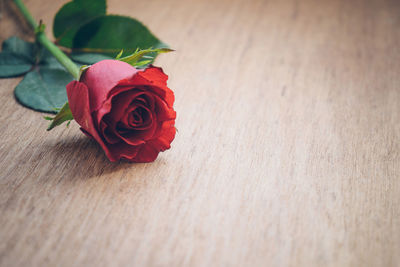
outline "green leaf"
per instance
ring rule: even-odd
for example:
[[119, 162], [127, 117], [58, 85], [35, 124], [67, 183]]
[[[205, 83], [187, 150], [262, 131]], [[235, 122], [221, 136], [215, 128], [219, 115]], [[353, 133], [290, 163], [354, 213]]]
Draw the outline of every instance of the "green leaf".
[[152, 62], [157, 55], [161, 53], [165, 53], [174, 51], [174, 50], [167, 48], [154, 48], [156, 49], [148, 48], [150, 49], [137, 50], [132, 54], [128, 56], [121, 58], [117, 59], [123, 61], [135, 67], [144, 67]]
[[29, 71], [32, 67], [35, 61], [35, 48], [34, 44], [27, 42], [22, 40], [17, 37], [11, 37], [3, 42], [2, 47], [2, 51], [0, 54], [0, 78], [15, 77], [23, 74]]
[[19, 57], [22, 59], [24, 59], [32, 64], [34, 64], [36, 59], [35, 54], [35, 53], [37, 49], [34, 43], [27, 42], [15, 36], [13, 36], [3, 42], [2, 47], [2, 52], [7, 52]]
[[145, 68], [153, 62], [153, 60], [142, 60], [144, 61], [140, 61], [136, 63], [133, 65], [135, 68], [139, 68], [140, 69]]
[[69, 121], [67, 125], [68, 127], [69, 122], [74, 119], [71, 111], [68, 102], [66, 102], [54, 118], [49, 117], [45, 117], [46, 120], [50, 120], [52, 121], [47, 129], [48, 131], [52, 129], [57, 126], [61, 125], [63, 122], [68, 121]]
[[37, 66], [40, 67], [47, 67], [53, 69], [57, 69], [61, 70], [66, 71], [65, 67], [54, 57], [51, 55], [49, 56], [44, 56], [40, 62], [41, 63]]
[[15, 89], [14, 93], [19, 102], [26, 107], [36, 110], [46, 112], [55, 113], [54, 108], [61, 108], [67, 100], [66, 90], [65, 87], [73, 78], [69, 73], [61, 69], [45, 66], [30, 72], [29, 72]]
[[32, 68], [32, 64], [28, 61], [25, 59], [8, 52], [4, 52], [0, 53], [0, 78], [14, 77], [17, 76], [21, 75], [27, 72]]
[[57, 40], [57, 43], [63, 46], [71, 48], [73, 44], [73, 40], [75, 35], [80, 27], [91, 20], [99, 16], [106, 14], [106, 0], [75, 0], [65, 4], [57, 13], [54, 19], [53, 29], [53, 33]]
[[71, 53], [70, 58], [71, 56], [71, 59], [77, 62], [84, 64], [93, 64], [102, 60], [109, 59], [114, 59], [111, 57], [103, 54], [89, 53]]
[[3, 42], [2, 47], [2, 51], [0, 54], [0, 78], [20, 75], [29, 72], [15, 89], [14, 94], [18, 101], [26, 107], [41, 111], [55, 113], [57, 112], [56, 108], [61, 108], [67, 99], [65, 86], [74, 79], [57, 60], [45, 49], [36, 44], [24, 41], [16, 37], [12, 37]]
[[122, 48], [121, 50], [115, 58], [116, 60], [120, 59], [124, 51], [123, 50]]
[[157, 38], [140, 22], [132, 18], [113, 15], [104, 15], [94, 19], [80, 28], [73, 41], [73, 50], [81, 52], [90, 52], [106, 54], [112, 56], [117, 55], [123, 48], [125, 56], [136, 51], [136, 49], [145, 49], [149, 47], [153, 47], [157, 48], [166, 46]]

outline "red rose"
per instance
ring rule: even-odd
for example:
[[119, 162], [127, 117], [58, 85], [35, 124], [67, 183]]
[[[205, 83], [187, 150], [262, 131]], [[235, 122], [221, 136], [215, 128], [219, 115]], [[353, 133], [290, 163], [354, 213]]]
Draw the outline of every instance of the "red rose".
[[155, 160], [159, 152], [170, 148], [170, 144], [173, 140], [175, 135], [175, 124], [176, 113], [173, 108], [174, 96], [173, 92], [167, 87], [166, 83], [168, 76], [159, 68], [152, 66], [144, 70], [138, 70], [124, 62], [116, 60], [103, 60], [89, 67], [81, 77], [80, 81], [72, 81], [67, 86], [67, 92], [70, 108], [74, 118], [81, 127], [83, 132], [97, 141], [102, 147], [110, 161], [116, 161], [122, 158], [132, 162], [150, 162]]

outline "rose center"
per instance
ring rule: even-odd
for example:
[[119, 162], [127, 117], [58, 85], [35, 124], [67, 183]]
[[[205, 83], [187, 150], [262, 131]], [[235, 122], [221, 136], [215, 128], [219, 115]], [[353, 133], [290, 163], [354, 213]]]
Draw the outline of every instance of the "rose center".
[[129, 114], [129, 123], [131, 126], [135, 126], [140, 125], [144, 122], [143, 114], [147, 112], [145, 112], [144, 113], [143, 108], [140, 108], [140, 107], [136, 109]]

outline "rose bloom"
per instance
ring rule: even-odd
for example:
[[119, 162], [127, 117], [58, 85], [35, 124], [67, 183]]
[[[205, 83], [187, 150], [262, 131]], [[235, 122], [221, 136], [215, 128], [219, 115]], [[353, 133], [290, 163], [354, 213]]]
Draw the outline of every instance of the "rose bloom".
[[72, 81], [67, 86], [68, 100], [73, 117], [80, 126], [83, 132], [98, 142], [111, 162], [123, 159], [133, 162], [151, 162], [155, 160], [160, 151], [168, 149], [175, 136], [175, 123], [176, 113], [173, 108], [174, 94], [166, 85], [168, 77], [160, 68], [151, 66], [143, 70], [138, 70], [127, 63], [116, 60], [103, 60], [89, 67], [82, 75], [79, 81]]

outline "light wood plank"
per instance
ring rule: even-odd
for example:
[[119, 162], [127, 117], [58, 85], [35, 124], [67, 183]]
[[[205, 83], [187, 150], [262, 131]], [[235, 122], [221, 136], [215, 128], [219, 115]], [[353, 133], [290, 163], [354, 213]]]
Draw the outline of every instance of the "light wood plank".
[[[398, 1], [297, 0], [269, 1], [251, 0], [191, 1], [147, 1], [109, 0], [109, 13], [130, 15], [141, 19], [158, 36], [177, 50], [174, 54], [162, 55], [158, 62], [170, 76], [169, 85], [175, 91], [178, 133], [171, 150], [160, 155], [156, 162], [149, 164], [109, 163], [96, 144], [86, 138], [74, 123], [67, 129], [60, 127], [50, 132], [45, 131], [47, 123], [40, 114], [19, 106], [13, 98], [13, 89], [21, 78], [0, 79], [0, 266], [400, 266], [400, 6]], [[6, 2], [1, 21], [0, 40], [15, 34], [24, 38], [31, 38], [27, 27], [21, 28], [15, 9]], [[64, 1], [26, 0], [34, 16], [47, 22], [49, 35], [53, 15]]]

